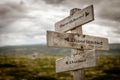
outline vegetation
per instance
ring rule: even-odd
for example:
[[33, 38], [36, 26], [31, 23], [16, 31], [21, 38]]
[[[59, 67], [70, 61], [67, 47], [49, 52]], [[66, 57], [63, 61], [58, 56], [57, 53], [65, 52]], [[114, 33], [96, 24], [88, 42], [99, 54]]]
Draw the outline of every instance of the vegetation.
[[22, 46], [10, 46], [0, 47], [0, 54], [20, 54], [27, 55], [35, 53], [40, 53], [46, 55], [54, 56], [57, 55], [57, 56], [60, 55], [70, 55], [71, 50], [69, 49], [65, 49], [61, 48], [63, 49], [57, 48], [50, 48], [45, 45], [22, 45], [24, 46], [20, 45]]
[[[32, 54], [36, 52], [36, 53], [40, 53], [45, 55], [56, 56], [62, 56], [60, 55], [64, 56], [72, 54], [71, 53], [71, 49], [59, 48], [50, 48], [45, 45], [39, 45], [41, 44], [37, 45], [26, 45], [14, 46], [10, 46], [0, 47], [0, 54], [14, 54], [14, 55], [18, 54], [22, 54], [27, 55]], [[108, 51], [97, 51], [97, 53], [101, 55], [101, 54], [104, 55], [120, 55], [120, 44], [118, 43], [116, 44], [109, 44], [110, 48], [110, 50]]]
[[[37, 56], [30, 56], [26, 55], [22, 56], [18, 55], [20, 56], [14, 55], [14, 56], [9, 55], [7, 56], [1, 56], [0, 59], [0, 80], [73, 80], [72, 77], [72, 72], [65, 72], [57, 74], [55, 72], [55, 60], [60, 57], [56, 56], [45, 56], [41, 55]], [[97, 66], [93, 68], [85, 69], [85, 76], [86, 80], [119, 80], [120, 78], [120, 56], [100, 56], [98, 62], [98, 66]]]
[[98, 66], [94, 68], [86, 69], [86, 77], [87, 79], [85, 80], [119, 80], [120, 78], [120, 56], [115, 56], [111, 55], [113, 56], [100, 56], [98, 60]]

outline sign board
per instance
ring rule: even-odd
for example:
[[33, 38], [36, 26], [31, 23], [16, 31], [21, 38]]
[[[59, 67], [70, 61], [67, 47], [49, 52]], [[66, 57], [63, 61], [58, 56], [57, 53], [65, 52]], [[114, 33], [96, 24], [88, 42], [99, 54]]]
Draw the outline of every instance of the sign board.
[[86, 35], [81, 35], [77, 33], [62, 33], [50, 31], [47, 31], [47, 46], [52, 47], [66, 48], [77, 49], [84, 49], [82, 48], [87, 49], [87, 46], [91, 46], [90, 45], [95, 47], [96, 50], [108, 50], [109, 48], [108, 43], [108, 39], [99, 37], [92, 36]]
[[97, 65], [97, 58], [95, 52], [95, 50], [87, 50], [83, 51], [83, 53], [80, 53], [76, 55], [66, 56], [68, 57], [57, 59], [56, 62], [56, 71], [57, 73], [60, 72], [68, 71], [75, 70], [83, 68], [93, 67]]
[[83, 10], [78, 11], [75, 13], [74, 14], [74, 15], [66, 17], [66, 18], [60, 21], [55, 24], [55, 31], [60, 32], [65, 32], [69, 30], [77, 27], [84, 24], [89, 22], [93, 20], [94, 20], [93, 6], [92, 4], [91, 6], [87, 6], [89, 7], [83, 9]]

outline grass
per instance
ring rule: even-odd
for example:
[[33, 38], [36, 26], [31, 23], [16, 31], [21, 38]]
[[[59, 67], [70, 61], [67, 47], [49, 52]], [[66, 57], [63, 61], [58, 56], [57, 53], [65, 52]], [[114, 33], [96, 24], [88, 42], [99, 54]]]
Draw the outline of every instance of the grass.
[[[72, 72], [64, 72], [57, 74], [56, 75], [55, 68], [55, 60], [60, 57], [56, 56], [45, 56], [41, 55], [36, 57], [37, 58], [32, 58], [29, 56], [21, 56], [13, 55], [15, 56], [8, 55], [10, 56], [1, 56], [0, 59], [0, 80], [73, 80], [72, 77]], [[85, 69], [85, 79], [88, 80], [119, 80], [120, 78], [120, 56], [100, 56], [98, 62], [98, 66], [97, 66], [93, 68]]]

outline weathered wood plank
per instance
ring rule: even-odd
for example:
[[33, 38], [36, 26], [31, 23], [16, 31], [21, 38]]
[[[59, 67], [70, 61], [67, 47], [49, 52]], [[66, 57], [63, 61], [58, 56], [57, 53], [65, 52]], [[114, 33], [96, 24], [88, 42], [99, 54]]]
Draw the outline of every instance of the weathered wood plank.
[[73, 73], [73, 80], [85, 80], [85, 73], [84, 69], [80, 69], [78, 70], [74, 70]]
[[108, 50], [109, 48], [108, 43], [108, 39], [99, 37], [92, 36], [86, 35], [82, 35], [75, 33], [62, 33], [50, 31], [47, 31], [47, 46], [52, 47], [68, 48], [77, 49], [84, 49], [82, 48], [87, 49], [89, 49], [89, 46], [95, 46], [95, 49], [98, 50]]
[[81, 53], [82, 52], [77, 52], [76, 56], [75, 54], [70, 56], [64, 57], [66, 58], [61, 58], [56, 60], [56, 71], [57, 73], [60, 72], [68, 71], [80, 69], [85, 68], [92, 67], [96, 66], [97, 62], [95, 61], [97, 61], [96, 57], [97, 59], [95, 52], [94, 48], [93, 50], [85, 50]]
[[94, 14], [93, 9], [93, 5], [89, 6], [88, 7], [83, 9], [84, 10], [80, 10], [76, 12], [71, 16], [69, 16], [64, 19], [60, 21], [55, 24], [55, 30], [58, 32], [65, 32], [69, 30], [77, 27], [84, 24], [94, 20]]

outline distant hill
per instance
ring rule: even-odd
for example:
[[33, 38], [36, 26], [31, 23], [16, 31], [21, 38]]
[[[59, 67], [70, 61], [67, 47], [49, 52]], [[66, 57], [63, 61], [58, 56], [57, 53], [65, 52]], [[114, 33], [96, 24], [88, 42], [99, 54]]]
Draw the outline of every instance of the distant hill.
[[115, 43], [113, 44], [109, 44], [109, 51], [98, 51], [97, 50], [98, 54], [107, 55], [120, 55], [120, 43]]
[[[45, 45], [23, 45], [21, 46], [12, 46], [0, 47], [0, 54], [22, 54], [27, 55], [31, 54], [36, 53], [47, 55], [55, 55], [53, 56], [58, 55], [70, 55], [71, 53], [71, 49], [66, 49], [60, 48], [62, 49], [58, 48], [50, 48]], [[111, 55], [120, 55], [120, 44], [116, 44], [118, 43], [114, 44], [110, 44], [109, 47], [110, 45], [110, 50], [108, 51], [97, 51], [98, 54], [104, 54], [105, 56], [105, 54], [109, 55], [113, 54]]]
[[66, 55], [70, 54], [70, 49], [66, 49], [54, 48], [50, 48], [45, 45], [23, 45], [21, 46], [12, 46], [0, 47], [0, 53], [3, 54], [23, 54], [27, 55], [35, 53], [38, 53], [46, 55]]
[[115, 43], [117, 44], [112, 44], [108, 45], [110, 46], [110, 49], [114, 50], [118, 49], [116, 50], [120, 49], [120, 43]]

